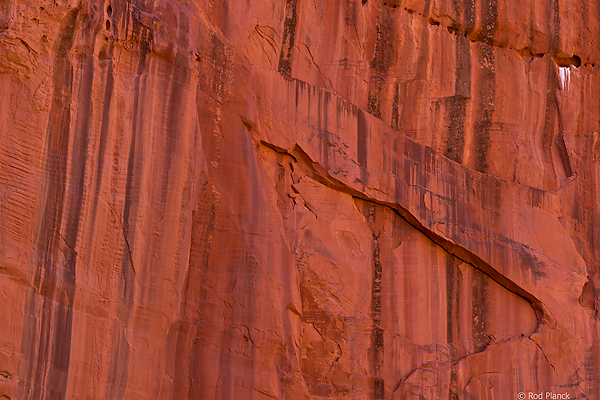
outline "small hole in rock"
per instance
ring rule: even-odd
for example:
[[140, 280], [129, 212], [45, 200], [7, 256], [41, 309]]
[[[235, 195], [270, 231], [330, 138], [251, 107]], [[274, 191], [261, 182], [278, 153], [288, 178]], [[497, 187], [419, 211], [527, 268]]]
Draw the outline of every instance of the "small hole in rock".
[[553, 55], [553, 59], [558, 66], [561, 67], [568, 67], [572, 65], [573, 66], [577, 68], [581, 66], [581, 60], [579, 56], [575, 55], [571, 56], [573, 57], [566, 56], [563, 54], [558, 53]]
[[106, 20], [106, 30], [110, 30], [111, 25], [109, 20]]
[[434, 18], [429, 18], [428, 20], [429, 24], [430, 24], [434, 26], [439, 26], [440, 24], [440, 22], [433, 19]]
[[453, 34], [457, 34], [459, 32], [459, 28], [455, 26], [448, 26], [447, 29], [449, 33]]
[[250, 121], [249, 121], [244, 118], [242, 118], [242, 121], [245, 127], [249, 132], [252, 131], [253, 127], [254, 124]]
[[107, 8], [107, 15], [110, 17], [112, 14], [112, 8], [110, 4]]
[[533, 57], [533, 54], [530, 48], [527, 47], [520, 50], [518, 50], [519, 54], [523, 57]]

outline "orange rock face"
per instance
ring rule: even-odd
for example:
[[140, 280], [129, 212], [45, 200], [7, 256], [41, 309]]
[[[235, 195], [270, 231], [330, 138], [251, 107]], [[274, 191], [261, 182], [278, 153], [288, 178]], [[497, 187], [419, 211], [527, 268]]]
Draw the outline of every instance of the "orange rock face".
[[310, 0], [244, 1], [114, 0], [105, 2], [20, 0], [0, 4], [0, 399], [468, 399], [561, 398], [600, 399], [600, 78], [600, 3], [588, 0]]

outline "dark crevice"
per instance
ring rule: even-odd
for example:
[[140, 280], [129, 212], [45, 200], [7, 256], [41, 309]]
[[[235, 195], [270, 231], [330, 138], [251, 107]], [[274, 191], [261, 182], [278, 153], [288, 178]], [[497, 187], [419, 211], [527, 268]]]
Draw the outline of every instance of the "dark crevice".
[[313, 161], [297, 143], [288, 150], [261, 140], [262, 144], [280, 153], [290, 155], [309, 177], [322, 184], [339, 192], [348, 194], [356, 198], [372, 202], [390, 208], [396, 212], [407, 222], [445, 250], [459, 259], [479, 270], [501, 286], [523, 298], [530, 303], [536, 315], [537, 325], [534, 331], [538, 330], [545, 317], [545, 313], [539, 299], [502, 274], [470, 250], [455, 243], [426, 227], [408, 210], [396, 203], [387, 202], [375, 199], [353, 188], [333, 177], [318, 163]]
[[545, 359], [553, 370], [556, 376], [558, 376], [558, 374], [554, 366], [550, 361], [546, 355], [542, 347], [534, 340], [530, 337], [529, 336], [529, 340], [532, 342], [538, 347]]
[[428, 23], [431, 25], [435, 26], [439, 26], [440, 24], [440, 22], [430, 17], [429, 19], [428, 17]]
[[576, 55], [568, 56], [561, 53], [557, 53], [553, 55], [553, 59], [556, 64], [560, 67], [568, 67], [573, 66], [577, 68], [579, 68], [580, 67], [582, 62], [580, 57]]
[[588, 274], [588, 280], [583, 286], [580, 295], [578, 299], [580, 305], [584, 308], [590, 311], [596, 321], [600, 319], [600, 300], [599, 293], [600, 295], [600, 290], [595, 287], [594, 281]]
[[558, 98], [555, 96], [557, 115], [558, 115], [559, 129], [559, 133], [557, 138], [554, 143], [558, 153], [565, 175], [567, 179], [573, 177], [574, 175], [572, 168], [570, 159], [564, 138], [565, 128], [564, 120], [559, 105]]
[[[136, 274], [136, 271], [134, 266], [132, 254], [132, 250], [128, 239], [126, 233], [125, 223], [122, 223], [122, 231], [128, 254], [128, 256], [133, 274], [135, 278]], [[129, 224], [126, 225], [129, 227]]]
[[570, 160], [564, 139], [564, 133], [561, 132], [558, 137], [555, 143], [557, 149], [559, 154], [560, 159], [564, 169], [566, 177], [570, 178], [574, 176], [573, 170], [572, 169]]
[[448, 32], [451, 34], [459, 35], [461, 31], [461, 30], [460, 26], [454, 25], [448, 25], [447, 28]]
[[526, 58], [543, 58], [546, 54], [542, 52], [535, 52], [530, 48], [528, 47], [524, 47], [526, 48], [519, 49], [515, 49], [520, 56]]

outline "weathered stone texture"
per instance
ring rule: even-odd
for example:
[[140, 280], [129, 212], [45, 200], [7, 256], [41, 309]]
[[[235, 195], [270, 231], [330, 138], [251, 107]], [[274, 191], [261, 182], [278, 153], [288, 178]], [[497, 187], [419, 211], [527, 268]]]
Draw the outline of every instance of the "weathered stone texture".
[[600, 2], [585, 0], [275, 0], [152, 0], [74, 1], [12, 0], [0, 5], [0, 399], [514, 399], [519, 392], [569, 393], [570, 398], [600, 399], [600, 95]]

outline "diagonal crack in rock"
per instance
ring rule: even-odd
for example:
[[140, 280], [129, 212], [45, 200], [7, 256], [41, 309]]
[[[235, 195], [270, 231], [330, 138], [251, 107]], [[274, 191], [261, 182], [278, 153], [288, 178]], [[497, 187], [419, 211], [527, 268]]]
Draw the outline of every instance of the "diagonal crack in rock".
[[531, 305], [536, 315], [538, 324], [534, 331], [538, 331], [544, 320], [545, 312], [540, 300], [535, 296], [504, 275], [472, 251], [435, 232], [427, 227], [414, 215], [408, 210], [397, 203], [384, 202], [355, 189], [331, 175], [324, 167], [314, 160], [296, 143], [288, 150], [261, 139], [261, 144], [270, 148], [277, 152], [291, 156], [303, 170], [303, 172], [316, 181], [334, 190], [393, 209], [397, 213], [412, 226], [449, 253], [481, 271], [503, 287], [527, 300]]

